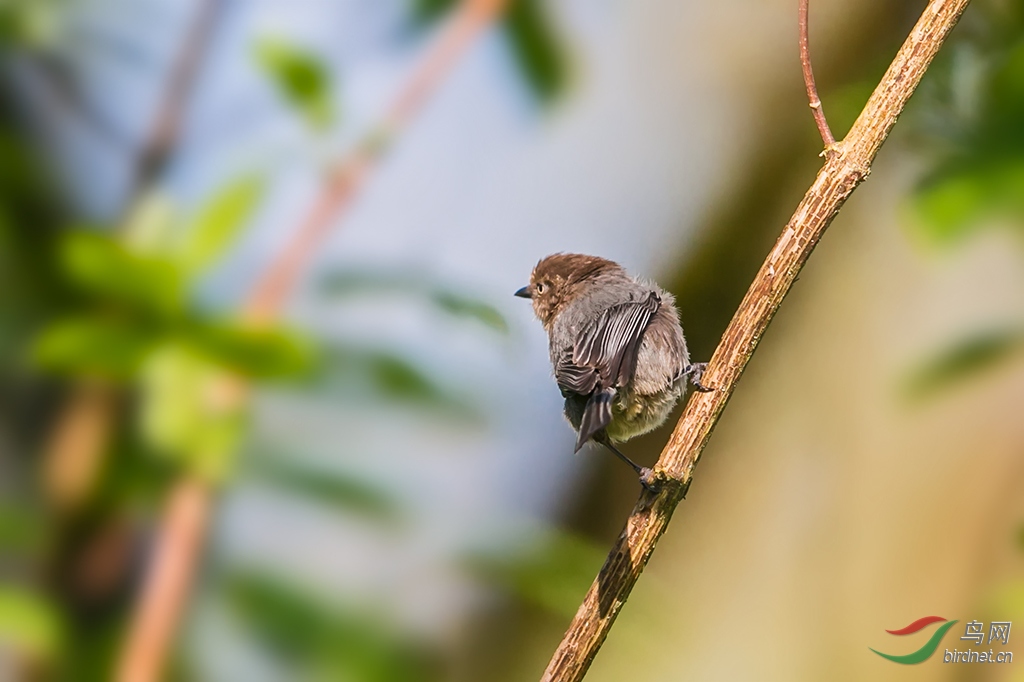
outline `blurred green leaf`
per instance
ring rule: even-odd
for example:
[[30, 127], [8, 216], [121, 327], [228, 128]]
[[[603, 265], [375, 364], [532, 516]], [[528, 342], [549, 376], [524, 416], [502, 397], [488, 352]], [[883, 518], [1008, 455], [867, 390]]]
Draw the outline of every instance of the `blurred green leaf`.
[[990, 159], [985, 162], [951, 161], [933, 178], [922, 185], [913, 198], [913, 205], [922, 222], [925, 232], [934, 242], [952, 244], [984, 224], [984, 219], [1002, 216], [1012, 217], [1024, 226], [1024, 155], [1017, 159], [1000, 160]]
[[36, 551], [44, 544], [49, 527], [45, 522], [41, 510], [22, 505], [0, 501], [0, 554], [10, 556], [11, 553], [23, 553]]
[[536, 96], [543, 102], [549, 102], [562, 93], [567, 83], [568, 67], [563, 48], [558, 41], [557, 35], [540, 0], [514, 0], [510, 5], [505, 16], [504, 25], [514, 57], [524, 78]]
[[317, 57], [301, 48], [278, 39], [265, 38], [258, 41], [255, 46], [255, 55], [258, 63], [275, 84], [281, 93], [305, 118], [314, 129], [324, 129], [331, 125], [336, 116], [332, 99], [330, 74], [324, 63]]
[[[158, 510], [165, 500], [167, 492], [182, 473], [180, 463], [172, 457], [154, 455], [154, 448], [141, 437], [119, 437], [112, 441], [106, 458], [107, 463], [94, 491], [94, 499], [116, 509], [139, 509]], [[140, 415], [136, 412], [133, 416], [134, 427], [141, 433]], [[139, 411], [144, 407], [139, 400]]]
[[433, 282], [427, 277], [400, 273], [353, 270], [340, 270], [328, 274], [322, 279], [324, 290], [334, 297], [346, 297], [362, 295], [398, 294], [423, 298], [445, 313], [474, 320], [504, 334], [508, 334], [509, 326], [503, 315], [492, 305], [475, 297], [467, 296]]
[[364, 368], [369, 372], [372, 382], [386, 394], [395, 398], [417, 402], [444, 402], [447, 393], [414, 365], [399, 356], [385, 353], [367, 353], [363, 358]]
[[48, 657], [54, 655], [58, 649], [61, 636], [61, 626], [58, 613], [53, 605], [39, 594], [17, 587], [0, 585], [0, 641], [12, 646], [16, 649], [35, 657]]
[[933, 157], [933, 169], [920, 185], [911, 204], [927, 237], [942, 244], [955, 243], [980, 228], [1001, 224], [1007, 219], [1024, 229], [1024, 127], [1020, 123], [1024, 118], [1024, 14], [1019, 3], [982, 2], [940, 57], [924, 82], [917, 117], [929, 155]]
[[471, 571], [488, 583], [508, 589], [520, 597], [556, 614], [569, 618], [575, 615], [581, 600], [606, 557], [606, 551], [587, 540], [562, 530], [550, 530], [543, 533], [531, 549], [511, 554], [482, 552], [469, 556], [466, 561]]
[[946, 177], [922, 187], [913, 198], [913, 206], [921, 220], [926, 235], [936, 242], [945, 243], [955, 241], [962, 237], [977, 225], [976, 221], [987, 207], [987, 189], [971, 176]]
[[213, 481], [222, 480], [227, 473], [243, 432], [243, 413], [241, 407], [232, 405], [229, 398], [218, 400], [215, 395], [229, 380], [222, 369], [185, 346], [170, 343], [156, 350], [148, 360], [142, 372], [142, 397], [140, 421], [143, 436], [152, 447], [180, 461], [196, 474]]
[[391, 522], [401, 518], [401, 504], [395, 496], [375, 484], [352, 475], [299, 463], [294, 457], [280, 456], [260, 456], [251, 464], [253, 474], [285, 492], [297, 495], [305, 499], [322, 503], [346, 512], [352, 512], [372, 519]]
[[[45, 678], [61, 682], [109, 682], [115, 678], [115, 667], [123, 648], [123, 628], [105, 627], [69, 628], [64, 637], [64, 643], [56, 659], [51, 678]], [[165, 682], [173, 682], [170, 678]]]
[[1006, 127], [1006, 132], [1019, 143], [1024, 141], [1024, 131], [1020, 131], [1020, 122], [1024, 112], [1024, 39], [1018, 33], [1018, 39], [998, 61], [995, 69], [993, 70], [988, 90], [991, 115]]
[[234, 574], [227, 582], [228, 601], [234, 612], [263, 643], [269, 650], [290, 661], [321, 671], [330, 671], [327, 678], [369, 682], [423, 682], [437, 678], [437, 664], [426, 650], [387, 626], [374, 613], [350, 612], [318, 595], [302, 590], [277, 577], [252, 572]]
[[431, 297], [435, 304], [441, 309], [454, 316], [474, 319], [499, 332], [506, 334], [509, 330], [506, 320], [496, 308], [484, 302], [445, 291], [434, 291]]
[[259, 177], [249, 176], [229, 184], [211, 198], [199, 211], [186, 231], [185, 240], [181, 247], [183, 261], [186, 270], [191, 273], [202, 271], [218, 259], [236, 238], [239, 231], [251, 217], [265, 188], [265, 183]]
[[248, 327], [237, 324], [208, 322], [190, 325], [182, 333], [185, 341], [210, 361], [247, 377], [264, 380], [297, 378], [309, 374], [317, 363], [317, 356], [313, 345], [298, 334], [281, 329]]
[[174, 262], [164, 258], [133, 253], [107, 236], [77, 229], [66, 234], [60, 246], [59, 259], [64, 273], [70, 281], [91, 294], [136, 306], [147, 312], [165, 316], [181, 312], [185, 303], [185, 282], [182, 274]]
[[229, 601], [234, 610], [259, 637], [270, 644], [277, 653], [289, 657], [309, 657], [328, 644], [327, 639], [333, 629], [334, 614], [328, 608], [322, 599], [312, 599], [305, 595], [297, 594], [294, 588], [278, 579], [257, 573], [239, 573], [229, 577], [227, 587]]
[[58, 34], [59, 17], [57, 3], [52, 0], [7, 0], [0, 4], [0, 42], [27, 48], [46, 48], [52, 46]]
[[176, 203], [168, 195], [155, 187], [143, 192], [131, 208], [118, 230], [118, 244], [135, 254], [158, 255], [172, 245], [172, 237], [178, 220]]
[[320, 383], [323, 387], [355, 395], [361, 402], [371, 398], [419, 407], [438, 410], [454, 417], [475, 419], [479, 417], [478, 412], [459, 396], [400, 355], [384, 350], [366, 349], [336, 345], [325, 352], [325, 370], [320, 379]]
[[94, 376], [123, 381], [133, 377], [157, 341], [157, 336], [151, 331], [134, 323], [95, 316], [78, 316], [59, 319], [46, 327], [35, 341], [32, 353], [34, 363], [47, 370], [63, 374]]
[[926, 363], [911, 375], [906, 385], [906, 394], [913, 399], [919, 399], [932, 396], [1011, 358], [1014, 354], [1024, 349], [1024, 332], [1017, 330], [1001, 330], [978, 335], [960, 342]]
[[414, 21], [421, 25], [431, 23], [449, 12], [458, 2], [458, 0], [413, 0], [412, 12]]

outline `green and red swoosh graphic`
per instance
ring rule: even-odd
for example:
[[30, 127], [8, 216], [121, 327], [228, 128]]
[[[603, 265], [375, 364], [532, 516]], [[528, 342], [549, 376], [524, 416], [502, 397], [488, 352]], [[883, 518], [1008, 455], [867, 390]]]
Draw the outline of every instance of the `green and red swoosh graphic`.
[[901, 655], [887, 654], [873, 649], [869, 649], [882, 657], [900, 664], [910, 665], [920, 663], [931, 657], [939, 645], [943, 637], [950, 628], [959, 621], [955, 620], [950, 621], [938, 616], [927, 616], [919, 619], [902, 628], [895, 630], [886, 630], [889, 634], [902, 636], [915, 633], [937, 622], [945, 623], [937, 628], [928, 641], [919, 649], [909, 654]]

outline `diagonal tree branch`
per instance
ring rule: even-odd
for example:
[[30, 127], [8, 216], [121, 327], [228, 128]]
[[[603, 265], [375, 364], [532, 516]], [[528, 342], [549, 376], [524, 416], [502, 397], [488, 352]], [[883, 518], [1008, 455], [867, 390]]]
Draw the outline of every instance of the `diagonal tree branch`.
[[931, 0], [845, 139], [838, 142], [760, 269], [725, 333], [704, 374], [705, 383], [717, 390], [692, 395], [656, 466], [654, 474], [662, 489], [658, 494], [643, 493], [544, 673], [541, 682], [577, 682], [583, 678], [630, 593], [691, 482], [695, 466], [752, 353], [811, 252], [854, 189], [866, 178], [875, 156], [931, 62], [970, 0]]

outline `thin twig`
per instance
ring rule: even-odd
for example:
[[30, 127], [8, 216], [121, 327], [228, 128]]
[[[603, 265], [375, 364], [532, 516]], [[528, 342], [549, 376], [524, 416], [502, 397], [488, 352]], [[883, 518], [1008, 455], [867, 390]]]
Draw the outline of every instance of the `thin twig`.
[[655, 477], [662, 487], [660, 494], [643, 493], [544, 673], [542, 682], [578, 682], [585, 674], [691, 482], [695, 466], [752, 353], [810, 253], [854, 189], [866, 178], [875, 156], [930, 63], [970, 0], [931, 0], [846, 138], [835, 146], [755, 278], [708, 365], [703, 382], [717, 390], [692, 395], [655, 468]]
[[809, 42], [808, 35], [809, 31], [808, 12], [809, 0], [800, 0], [799, 7], [799, 45], [803, 76], [811, 109], [824, 144], [826, 153], [832, 149], [836, 141], [827, 123], [818, 94], [813, 73], [809, 51]]
[[[244, 308], [245, 317], [253, 325], [267, 324], [279, 315], [312, 255], [337, 223], [339, 216], [351, 203], [371, 167], [388, 148], [387, 142], [411, 119], [469, 46], [494, 20], [504, 5], [504, 0], [466, 0], [461, 5], [418, 69], [412, 75], [383, 120], [364, 144], [358, 146], [351, 157], [338, 163], [329, 174], [326, 185], [284, 249], [258, 281]], [[200, 557], [209, 517], [205, 513], [197, 522], [189, 506], [179, 501], [186, 498], [206, 511], [210, 508], [215, 491], [208, 484], [188, 475], [175, 483], [157, 540], [157, 550], [138, 601], [120, 663], [118, 682], [154, 682], [159, 679]], [[249, 390], [238, 377], [224, 375], [216, 392], [228, 395], [227, 401], [219, 409], [231, 409], [243, 405]]]

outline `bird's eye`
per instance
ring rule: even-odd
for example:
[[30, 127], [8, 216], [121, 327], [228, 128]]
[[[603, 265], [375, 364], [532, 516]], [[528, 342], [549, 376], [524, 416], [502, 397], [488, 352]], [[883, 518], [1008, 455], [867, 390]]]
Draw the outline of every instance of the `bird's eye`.
[[544, 291], [545, 287], [543, 283], [538, 283], [536, 286], [536, 292], [541, 295]]

